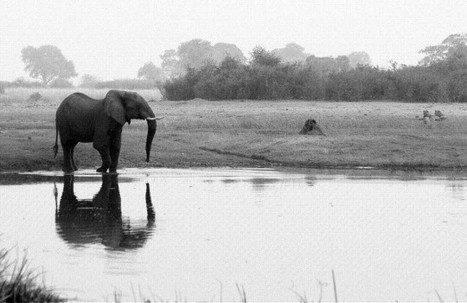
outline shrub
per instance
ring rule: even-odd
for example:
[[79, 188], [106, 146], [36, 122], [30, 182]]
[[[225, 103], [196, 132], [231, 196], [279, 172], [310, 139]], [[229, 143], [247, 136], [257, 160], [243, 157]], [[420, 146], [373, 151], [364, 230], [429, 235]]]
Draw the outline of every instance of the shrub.
[[187, 73], [184, 76], [166, 81], [166, 82], [163, 86], [163, 97], [166, 99], [175, 101], [182, 100], [189, 100], [195, 98], [194, 87], [197, 82], [197, 77], [196, 72], [192, 69], [188, 69]]
[[73, 86], [73, 84], [67, 80], [65, 79], [58, 78], [50, 82], [49, 87], [54, 88], [72, 88]]
[[134, 79], [116, 79], [114, 80], [97, 82], [93, 83], [93, 87], [97, 89], [101, 89], [105, 88], [110, 89], [128, 89], [132, 90], [143, 89], [150, 89], [157, 88], [158, 82], [146, 80]]
[[79, 87], [88, 88], [96, 88], [96, 86], [99, 82], [98, 78], [92, 75], [88, 74], [84, 74], [81, 78], [81, 80], [79, 86]]
[[23, 78], [20, 77], [13, 81], [11, 84], [12, 87], [16, 87], [33, 88], [43, 88], [45, 87], [43, 83], [35, 81], [28, 81]]
[[446, 85], [445, 89], [446, 91], [447, 99], [452, 102], [467, 102], [467, 70], [459, 70], [450, 74], [446, 81]]
[[36, 93], [31, 94], [28, 99], [30, 101], [35, 102], [39, 101], [42, 97], [42, 95], [38, 92], [34, 92]]
[[278, 63], [273, 56], [263, 49], [255, 49], [253, 60], [247, 66], [231, 58], [226, 58], [219, 66], [208, 64], [198, 69], [189, 69], [186, 75], [166, 81], [163, 86], [164, 98], [171, 100], [183, 100], [192, 99], [196, 97], [213, 100], [234, 99], [290, 99], [321, 100], [319, 99], [350, 101], [391, 99], [414, 102], [467, 102], [467, 65], [450, 63], [449, 68], [442, 69], [438, 66], [402, 66], [398, 68], [394, 63], [392, 70], [386, 70], [366, 65], [359, 65], [356, 69], [340, 68], [335, 59], [331, 58], [312, 58], [302, 63]]

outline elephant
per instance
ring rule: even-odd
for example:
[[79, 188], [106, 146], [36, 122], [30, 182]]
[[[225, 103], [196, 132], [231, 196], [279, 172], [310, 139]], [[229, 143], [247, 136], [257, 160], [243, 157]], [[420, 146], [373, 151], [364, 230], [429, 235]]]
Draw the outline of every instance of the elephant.
[[102, 100], [97, 100], [79, 92], [71, 94], [62, 101], [56, 112], [56, 135], [54, 148], [54, 158], [58, 151], [58, 136], [59, 134], [64, 156], [63, 169], [64, 173], [71, 173], [77, 169], [74, 159], [74, 149], [78, 142], [92, 142], [95, 149], [99, 152], [102, 159], [102, 166], [98, 168], [96, 172], [107, 172], [116, 173], [120, 153], [122, 128], [126, 121], [129, 125], [132, 119], [146, 119], [148, 126], [146, 145], [146, 161], [149, 162], [151, 146], [157, 127], [156, 121], [165, 117], [156, 117], [148, 103], [138, 93], [118, 90], [110, 90]]
[[[114, 250], [130, 250], [143, 247], [152, 234], [155, 227], [155, 212], [152, 203], [149, 184], [146, 182], [146, 196], [147, 222], [131, 222], [128, 218], [122, 219], [121, 202], [121, 198], [119, 190], [117, 174], [103, 174], [101, 187], [98, 193], [91, 199], [77, 199], [74, 193], [74, 175], [69, 174], [64, 176], [64, 183], [63, 190], [58, 209], [56, 200], [56, 210], [55, 217], [57, 234], [68, 244], [78, 247], [90, 244], [103, 244], [107, 249]], [[56, 191], [53, 193], [58, 196]]]

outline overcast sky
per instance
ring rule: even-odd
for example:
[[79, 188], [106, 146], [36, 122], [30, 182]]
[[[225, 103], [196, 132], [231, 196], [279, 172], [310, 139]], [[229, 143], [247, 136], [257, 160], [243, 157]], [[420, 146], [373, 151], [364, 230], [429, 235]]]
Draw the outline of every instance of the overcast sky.
[[253, 47], [260, 45], [269, 50], [283, 47], [291, 41], [304, 47], [306, 52], [319, 56], [331, 56], [346, 55], [353, 51], [366, 51], [375, 65], [387, 66], [390, 59], [405, 64], [415, 65], [422, 56], [417, 52], [426, 46], [438, 44], [450, 34], [467, 32], [467, 1], [463, 0], [393, 0], [389, 1], [361, 0], [325, 0], [321, 1], [311, 0], [296, 1], [292, 0], [212, 0], [110, 0], [106, 1], [24, 0], [2, 0], [0, 12], [0, 80], [12, 80], [25, 75], [20, 49], [29, 45], [36, 47], [49, 43], [60, 48], [67, 59], [72, 60], [79, 75], [91, 74], [106, 80], [117, 78], [135, 78], [138, 70], [148, 60], [160, 65], [160, 55], [167, 49], [176, 48], [183, 42], [198, 38], [214, 43], [223, 42], [236, 44], [248, 56]]

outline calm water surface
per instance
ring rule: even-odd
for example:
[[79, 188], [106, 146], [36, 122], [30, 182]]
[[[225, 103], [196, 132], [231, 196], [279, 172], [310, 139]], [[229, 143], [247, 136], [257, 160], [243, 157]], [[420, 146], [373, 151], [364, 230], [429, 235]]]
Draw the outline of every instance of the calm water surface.
[[122, 170], [119, 176], [97, 175], [89, 171], [80, 172], [73, 177], [42, 173], [0, 177], [0, 244], [2, 248], [13, 248], [13, 257], [26, 253], [33, 267], [44, 273], [45, 282], [67, 297], [93, 301], [112, 301], [115, 292], [125, 300], [140, 300], [145, 297], [153, 300], [240, 301], [237, 286], [244, 289], [248, 301], [297, 301], [299, 293], [310, 301], [334, 300], [331, 271], [335, 272], [339, 300], [352, 301], [438, 301], [437, 292], [446, 300], [467, 300], [467, 209], [466, 176], [405, 174], [383, 175], [377, 172], [284, 171], [262, 170], [190, 170], [157, 169], [153, 170]]

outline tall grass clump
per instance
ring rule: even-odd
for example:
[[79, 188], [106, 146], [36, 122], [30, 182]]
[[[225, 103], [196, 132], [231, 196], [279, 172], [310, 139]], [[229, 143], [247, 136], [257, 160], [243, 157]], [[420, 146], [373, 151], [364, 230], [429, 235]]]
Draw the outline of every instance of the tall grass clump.
[[62, 302], [66, 300], [57, 295], [51, 290], [44, 286], [38, 284], [39, 275], [29, 269], [29, 263], [24, 257], [22, 260], [14, 261], [8, 261], [8, 255], [9, 251], [2, 249], [0, 252], [0, 302]]

